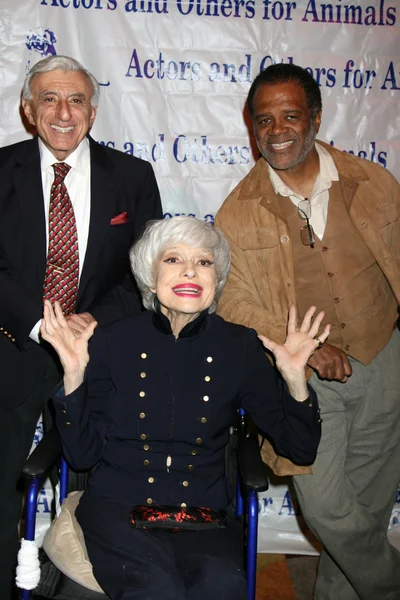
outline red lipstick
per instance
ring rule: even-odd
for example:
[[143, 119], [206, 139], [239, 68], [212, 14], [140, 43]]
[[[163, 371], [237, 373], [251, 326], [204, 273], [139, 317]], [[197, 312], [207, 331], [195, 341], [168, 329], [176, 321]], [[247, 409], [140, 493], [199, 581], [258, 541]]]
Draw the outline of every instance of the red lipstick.
[[174, 293], [180, 297], [186, 297], [197, 298], [201, 295], [203, 291], [202, 287], [196, 284], [192, 283], [185, 283], [183, 284], [179, 284], [173, 287], [172, 290]]

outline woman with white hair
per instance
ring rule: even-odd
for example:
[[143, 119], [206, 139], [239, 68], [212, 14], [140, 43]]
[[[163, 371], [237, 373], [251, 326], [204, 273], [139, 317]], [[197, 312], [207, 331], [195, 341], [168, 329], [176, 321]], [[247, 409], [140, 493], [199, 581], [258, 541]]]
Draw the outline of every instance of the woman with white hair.
[[[141, 238], [131, 250], [131, 265], [147, 311], [97, 330], [88, 350], [88, 342], [95, 329], [92, 323], [78, 339], [71, 332], [59, 306], [46, 304], [40, 333], [57, 350], [64, 369], [64, 383], [53, 398], [65, 455], [75, 469], [87, 469], [96, 465], [77, 511], [95, 576], [105, 593], [114, 600], [194, 600], [215, 599], [244, 600], [247, 596], [243, 566], [241, 527], [228, 515], [231, 498], [225, 475], [225, 449], [238, 406], [242, 406], [281, 454], [300, 464], [312, 464], [321, 434], [316, 396], [306, 383], [305, 366], [310, 355], [328, 336], [329, 326], [316, 338], [324, 313], [313, 319], [315, 308], [311, 307], [298, 329], [294, 307], [290, 310], [287, 340], [282, 347], [263, 337], [264, 346], [274, 353], [279, 372], [271, 366], [254, 331], [224, 320], [213, 313], [230, 269], [230, 256], [227, 242], [219, 230], [188, 216], [149, 223]], [[174, 531], [185, 526], [195, 508], [202, 507], [203, 522], [195, 524], [194, 531]], [[163, 530], [165, 513], [176, 520]], [[228, 509], [221, 521], [221, 509]]]

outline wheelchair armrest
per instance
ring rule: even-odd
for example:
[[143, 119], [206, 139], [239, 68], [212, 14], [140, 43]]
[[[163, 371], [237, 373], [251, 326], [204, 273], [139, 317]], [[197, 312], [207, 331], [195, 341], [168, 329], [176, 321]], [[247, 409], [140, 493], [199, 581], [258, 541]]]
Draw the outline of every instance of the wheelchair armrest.
[[257, 437], [253, 436], [240, 436], [237, 446], [237, 453], [242, 485], [246, 488], [258, 492], [266, 491], [269, 486], [269, 481], [266, 472], [265, 466], [262, 461]]
[[61, 440], [57, 430], [54, 426], [48, 433], [46, 433], [38, 445], [28, 458], [21, 472], [23, 477], [28, 480], [36, 478], [44, 478], [45, 476], [54, 464], [61, 453]]

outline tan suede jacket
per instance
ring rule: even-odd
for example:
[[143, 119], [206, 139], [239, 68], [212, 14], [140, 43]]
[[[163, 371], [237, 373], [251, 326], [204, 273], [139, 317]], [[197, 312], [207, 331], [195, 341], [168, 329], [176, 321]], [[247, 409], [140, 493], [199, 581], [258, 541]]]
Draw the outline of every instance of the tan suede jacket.
[[[279, 213], [279, 196], [275, 193], [269, 178], [265, 160], [261, 158], [249, 173], [230, 194], [217, 213], [215, 225], [223, 231], [229, 242], [232, 255], [232, 270], [218, 305], [218, 312], [227, 320], [250, 327], [278, 342], [283, 343], [285, 339], [289, 307], [296, 303], [293, 266], [288, 226]], [[330, 152], [338, 171], [344, 199], [352, 221], [382, 270], [400, 305], [400, 185], [389, 171], [378, 165], [338, 150], [322, 142], [318, 142]], [[310, 472], [310, 467], [298, 467], [286, 459], [277, 456], [268, 444], [264, 444], [262, 452], [264, 459], [278, 475], [290, 475]]]

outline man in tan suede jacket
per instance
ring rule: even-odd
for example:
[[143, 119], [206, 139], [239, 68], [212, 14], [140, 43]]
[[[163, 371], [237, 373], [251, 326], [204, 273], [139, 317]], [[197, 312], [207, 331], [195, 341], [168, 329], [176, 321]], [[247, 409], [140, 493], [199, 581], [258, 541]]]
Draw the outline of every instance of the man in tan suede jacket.
[[400, 333], [396, 327], [400, 297], [400, 186], [392, 175], [380, 166], [337, 150], [315, 139], [321, 123], [322, 105], [319, 87], [308, 72], [295, 65], [279, 64], [262, 71], [253, 83], [248, 96], [248, 104], [261, 157], [249, 174], [236, 187], [219, 210], [215, 223], [227, 236], [232, 250], [232, 271], [219, 304], [219, 312], [226, 319], [249, 326], [277, 342], [284, 341], [289, 307], [296, 304], [300, 319], [311, 304], [326, 312], [324, 322], [332, 325], [330, 337], [310, 358], [310, 382], [318, 394], [322, 421], [322, 439], [312, 471], [276, 456], [270, 446], [263, 449], [265, 459], [278, 474], [293, 474], [296, 490], [304, 516], [323, 544], [315, 592], [315, 600], [394, 600], [400, 598], [400, 554], [387, 542], [387, 528], [400, 477]]

